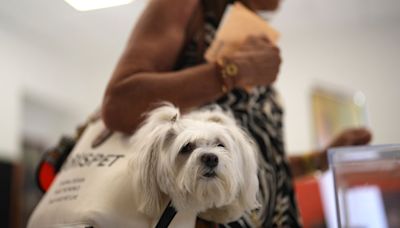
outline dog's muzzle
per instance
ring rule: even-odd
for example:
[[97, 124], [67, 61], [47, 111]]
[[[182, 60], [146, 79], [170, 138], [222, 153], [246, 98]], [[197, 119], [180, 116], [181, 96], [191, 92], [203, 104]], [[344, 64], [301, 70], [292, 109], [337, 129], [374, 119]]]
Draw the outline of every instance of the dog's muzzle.
[[205, 173], [202, 175], [205, 177], [214, 177], [216, 176], [215, 169], [217, 167], [219, 160], [217, 155], [210, 153], [206, 153], [208, 154], [203, 154], [200, 159], [203, 164], [207, 169]]

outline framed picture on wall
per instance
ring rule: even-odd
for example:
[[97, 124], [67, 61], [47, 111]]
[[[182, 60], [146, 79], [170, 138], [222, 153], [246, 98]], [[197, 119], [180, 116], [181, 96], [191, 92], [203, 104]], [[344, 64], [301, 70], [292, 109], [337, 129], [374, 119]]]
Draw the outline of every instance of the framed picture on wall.
[[317, 86], [312, 89], [311, 94], [312, 121], [314, 132], [314, 138], [316, 146], [320, 148], [325, 145], [326, 145], [332, 140], [333, 136], [337, 134], [345, 128], [352, 127], [367, 126], [367, 122], [366, 100], [364, 94], [361, 92], [354, 92], [342, 90], [335, 87], [321, 86]]

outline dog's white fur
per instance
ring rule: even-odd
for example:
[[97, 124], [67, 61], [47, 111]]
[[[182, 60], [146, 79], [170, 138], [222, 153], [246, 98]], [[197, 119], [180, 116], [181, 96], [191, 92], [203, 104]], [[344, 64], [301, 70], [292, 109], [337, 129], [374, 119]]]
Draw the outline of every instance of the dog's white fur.
[[[136, 186], [135, 197], [139, 211], [144, 213], [150, 217], [158, 217], [162, 212], [167, 202], [171, 200], [177, 211], [190, 211], [196, 214], [200, 213], [201, 218], [220, 223], [226, 223], [237, 219], [247, 210], [253, 209], [258, 206], [256, 198], [258, 187], [256, 150], [252, 141], [238, 126], [233, 118], [220, 110], [208, 111], [195, 111], [182, 116], [177, 108], [170, 105], [166, 105], [152, 111], [143, 125], [135, 134], [132, 140], [136, 153], [130, 164], [132, 168], [133, 186]], [[201, 156], [207, 153], [216, 155], [219, 161], [215, 171], [216, 176], [208, 178], [203, 175], [208, 169], [201, 161]], [[196, 146], [189, 154], [181, 154], [180, 149], [189, 143]]]

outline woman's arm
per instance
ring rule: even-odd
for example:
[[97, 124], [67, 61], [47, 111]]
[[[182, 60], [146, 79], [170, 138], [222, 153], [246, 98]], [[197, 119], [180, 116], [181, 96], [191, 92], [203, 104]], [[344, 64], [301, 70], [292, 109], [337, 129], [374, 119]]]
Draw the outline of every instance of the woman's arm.
[[294, 177], [299, 177], [307, 175], [315, 172], [316, 171], [326, 171], [329, 167], [327, 155], [327, 150], [330, 148], [344, 146], [350, 146], [363, 145], [368, 143], [372, 140], [372, 135], [370, 131], [364, 128], [350, 128], [340, 133], [325, 149], [318, 151], [301, 155], [289, 156], [289, 163], [292, 173]]
[[186, 30], [190, 18], [198, 4], [198, 0], [152, 0], [140, 19], [129, 40], [126, 48], [117, 66], [106, 90], [102, 108], [102, 115], [106, 124], [110, 129], [130, 133], [138, 126], [142, 119], [142, 113], [146, 112], [153, 103], [166, 100], [170, 101], [182, 109], [200, 105], [214, 100], [222, 95], [220, 82], [217, 73], [216, 64], [210, 63], [180, 71], [170, 72], [173, 68], [184, 43]]
[[326, 151], [322, 150], [320, 151], [313, 151], [313, 152], [300, 155], [293, 155], [289, 156], [289, 163], [292, 174], [295, 178], [296, 178], [312, 174], [318, 171], [326, 171], [328, 168], [327, 154]]
[[[188, 24], [199, 8], [199, 0], [151, 0], [149, 5], [141, 17], [130, 38], [127, 46], [121, 58], [107, 87], [102, 107], [102, 117], [107, 127], [112, 130], [132, 133], [138, 126], [142, 120], [142, 114], [149, 110], [155, 102], [168, 101], [173, 103], [184, 111], [194, 107], [202, 105], [215, 100], [223, 94], [222, 85], [224, 81], [221, 77], [221, 65], [214, 63], [208, 63], [178, 71], [172, 71], [186, 39], [187, 28], [194, 26]], [[243, 88], [259, 85], [268, 85], [275, 80], [279, 70], [280, 62], [280, 53], [278, 48], [274, 46], [264, 37], [249, 37], [243, 44], [240, 49], [231, 56], [225, 56], [225, 61], [236, 65], [239, 70], [230, 87]], [[203, 26], [202, 21], [199, 26]]]
[[211, 63], [176, 72], [163, 73], [141, 72], [135, 73], [135, 75], [124, 79], [115, 83], [110, 83], [103, 102], [103, 118], [108, 128], [115, 130], [130, 133], [137, 127], [142, 120], [142, 114], [152, 107], [153, 104], [163, 101], [169, 101], [184, 110], [193, 107], [201, 105], [214, 100], [222, 95], [221, 85], [218, 79], [217, 72], [215, 64]]

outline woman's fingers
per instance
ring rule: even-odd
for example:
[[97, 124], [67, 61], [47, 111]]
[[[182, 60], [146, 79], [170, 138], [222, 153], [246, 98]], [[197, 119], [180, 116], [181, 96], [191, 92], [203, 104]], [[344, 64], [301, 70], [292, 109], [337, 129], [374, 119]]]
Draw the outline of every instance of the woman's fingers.
[[347, 146], [358, 145], [364, 145], [370, 142], [372, 138], [372, 134], [368, 129], [364, 128], [349, 128], [351, 129], [347, 129], [339, 134], [332, 142], [329, 147]]

